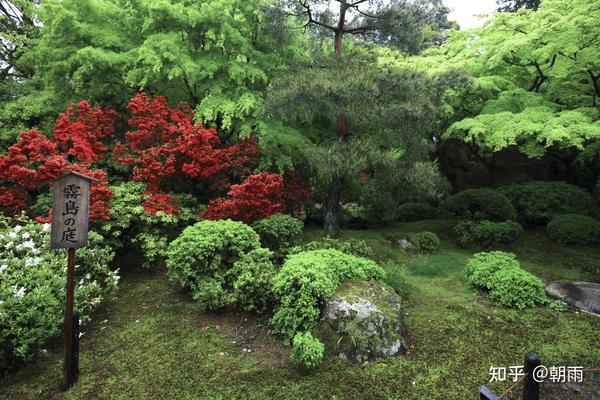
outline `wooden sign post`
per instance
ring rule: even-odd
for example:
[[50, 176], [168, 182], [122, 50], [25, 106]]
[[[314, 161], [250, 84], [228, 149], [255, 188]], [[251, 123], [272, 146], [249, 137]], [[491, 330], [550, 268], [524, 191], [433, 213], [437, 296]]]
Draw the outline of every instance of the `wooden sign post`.
[[69, 387], [78, 379], [78, 351], [73, 351], [74, 347], [78, 347], [77, 338], [74, 337], [74, 318], [73, 314], [74, 292], [74, 282], [75, 248], [87, 246], [88, 234], [88, 218], [91, 181], [96, 179], [75, 172], [71, 172], [56, 179], [53, 184], [52, 224], [51, 229], [51, 249], [68, 249], [66, 299], [64, 326], [64, 365], [63, 384], [65, 388]]

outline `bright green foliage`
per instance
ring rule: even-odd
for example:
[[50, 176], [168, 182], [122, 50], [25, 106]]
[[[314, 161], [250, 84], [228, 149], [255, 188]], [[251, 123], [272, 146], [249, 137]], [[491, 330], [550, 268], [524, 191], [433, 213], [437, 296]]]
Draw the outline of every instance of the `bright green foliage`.
[[[48, 245], [50, 241], [50, 226], [39, 224], [25, 218], [18, 221], [8, 221], [13, 227], [0, 229], [0, 245], [3, 249], [0, 253], [0, 341], [3, 345], [0, 349], [0, 368], [27, 359], [51, 339], [60, 333], [60, 326], [63, 321], [66, 255], [65, 251], [50, 250]], [[89, 246], [78, 250], [75, 271], [75, 307], [84, 322], [89, 321], [92, 312], [105, 296], [114, 291], [119, 278], [116, 272], [109, 269], [109, 265], [114, 256], [114, 251], [104, 245], [102, 236], [90, 230], [89, 235]]]
[[272, 261], [273, 253], [269, 250], [260, 248], [253, 250], [246, 254], [239, 260], [235, 262], [231, 270], [228, 271], [227, 278], [232, 281], [234, 303], [244, 310], [262, 313], [272, 300], [272, 280], [276, 272], [275, 267]]
[[281, 260], [285, 257], [292, 247], [298, 244], [301, 238], [303, 226], [303, 222], [286, 214], [276, 214], [257, 221], [252, 224], [252, 228], [260, 235], [262, 246], [272, 250], [277, 258]]
[[600, 119], [598, 112], [592, 109], [569, 110], [556, 113], [551, 109], [546, 107], [530, 107], [519, 113], [513, 113], [506, 111], [489, 114], [482, 114], [473, 118], [467, 118], [452, 125], [445, 134], [446, 138], [461, 138], [466, 141], [476, 143], [482, 151], [487, 154], [501, 150], [511, 145], [518, 145], [522, 152], [531, 157], [542, 157], [549, 147], [555, 146], [562, 148], [574, 148], [581, 151], [592, 141], [600, 140], [600, 124], [593, 122]]
[[409, 234], [409, 238], [412, 244], [413, 244], [420, 250], [424, 252], [433, 252], [438, 250], [440, 245], [440, 241], [437, 235], [432, 232], [425, 231], [412, 234]]
[[383, 269], [373, 261], [347, 254], [332, 249], [303, 252], [289, 256], [285, 263], [274, 279], [273, 286], [277, 304], [271, 323], [274, 332], [284, 336], [286, 340], [291, 340], [298, 331], [309, 331], [314, 328], [320, 316], [320, 309], [333, 295], [340, 283], [346, 279], [379, 280], [384, 279], [385, 273]]
[[542, 280], [530, 273], [522, 269], [514, 254], [497, 251], [485, 253], [477, 253], [467, 263], [465, 268], [468, 282], [474, 286], [489, 290], [491, 298], [503, 306], [521, 309], [544, 303], [546, 299]]
[[600, 221], [588, 216], [573, 214], [558, 214], [547, 224], [547, 230], [548, 236], [552, 239], [562, 243], [574, 245], [585, 245], [589, 244], [600, 243]]
[[[191, 290], [194, 298], [198, 301], [203, 309], [210, 310], [221, 308], [234, 302], [234, 296], [232, 292], [234, 278], [229, 272], [234, 265], [242, 256], [251, 251], [260, 248], [260, 238], [249, 226], [242, 223], [229, 220], [211, 221], [205, 220], [188, 227], [168, 246], [166, 262], [169, 277]], [[243, 264], [239, 269], [245, 269]]]
[[490, 297], [503, 306], [521, 309], [531, 307], [544, 303], [546, 299], [543, 280], [530, 273], [520, 268], [510, 268], [497, 271], [492, 277], [490, 284], [491, 288], [490, 293]]
[[299, 332], [294, 337], [292, 343], [291, 361], [296, 368], [302, 372], [306, 373], [311, 371], [318, 367], [322, 361], [324, 356], [324, 344], [322, 343], [309, 332]]
[[411, 222], [428, 219], [435, 218], [436, 214], [435, 208], [425, 203], [406, 203], [398, 206], [397, 216], [397, 220], [401, 222]]
[[512, 243], [523, 233], [523, 229], [521, 225], [513, 221], [495, 222], [486, 220], [476, 221], [466, 220], [462, 220], [454, 227], [454, 232], [459, 243], [464, 246], [476, 244], [485, 247], [490, 247]]
[[492, 251], [490, 252], [486, 252], [476, 253], [467, 263], [465, 267], [465, 271], [467, 275], [467, 280], [471, 285], [487, 289], [492, 289], [491, 283], [492, 277], [499, 270], [520, 268], [520, 265], [513, 253], [508, 253], [500, 251]]
[[517, 215], [515, 209], [507, 198], [503, 194], [498, 191], [493, 189], [484, 188], [482, 189], [469, 189], [458, 193], [445, 200], [442, 204], [443, 210], [456, 217], [478, 220], [484, 219], [499, 222], [509, 220], [516, 220]]
[[530, 225], [544, 225], [556, 215], [569, 213], [574, 214], [590, 214], [594, 209], [594, 203], [591, 195], [587, 192], [575, 186], [567, 184], [563, 182], [546, 182], [538, 181], [519, 184], [514, 184], [499, 188], [502, 193], [507, 196], [517, 211], [519, 219]]
[[[50, 111], [56, 113], [66, 108], [66, 103], [84, 99], [122, 108], [138, 90], [164, 95], [175, 104], [184, 99], [194, 108], [198, 118], [225, 130], [234, 129], [248, 133], [261, 111], [265, 88], [273, 75], [300, 53], [294, 43], [300, 32], [280, 29], [276, 26], [282, 22], [269, 16], [269, 3], [263, 0], [162, 0], [158, 1], [92, 0], [50, 0], [42, 2], [40, 16], [42, 24], [41, 36], [35, 47], [29, 50], [35, 68], [34, 81], [38, 85], [28, 96], [6, 105], [5, 117], [23, 121], [27, 125], [34, 125]], [[27, 103], [37, 104], [37, 110], [29, 110]]]
[[373, 250], [364, 240], [352, 239], [343, 240], [325, 237], [320, 240], [307, 243], [300, 246], [296, 246], [291, 249], [290, 253], [295, 254], [306, 251], [310, 251], [324, 249], [334, 249], [347, 254], [353, 255], [358, 257], [369, 258], [373, 258]]

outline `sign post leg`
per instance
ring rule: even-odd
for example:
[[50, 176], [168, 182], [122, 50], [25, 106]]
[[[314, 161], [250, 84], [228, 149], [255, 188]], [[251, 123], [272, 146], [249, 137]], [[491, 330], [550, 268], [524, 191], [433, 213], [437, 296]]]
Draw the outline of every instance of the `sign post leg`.
[[64, 327], [64, 364], [63, 385], [67, 390], [74, 382], [75, 375], [73, 369], [73, 314], [74, 292], [75, 248], [68, 248], [67, 276], [66, 299]]

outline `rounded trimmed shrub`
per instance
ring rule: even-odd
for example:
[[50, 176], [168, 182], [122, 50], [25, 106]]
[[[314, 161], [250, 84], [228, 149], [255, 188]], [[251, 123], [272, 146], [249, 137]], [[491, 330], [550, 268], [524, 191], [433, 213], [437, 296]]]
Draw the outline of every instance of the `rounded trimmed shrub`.
[[514, 254], [497, 251], [483, 253], [477, 253], [469, 260], [465, 268], [468, 282], [476, 287], [489, 290], [491, 298], [503, 306], [521, 309], [544, 303], [546, 300], [543, 281], [534, 275], [522, 269]]
[[411, 222], [435, 218], [436, 216], [436, 209], [430, 205], [425, 203], [404, 203], [398, 207], [397, 212], [397, 221], [402, 222]]
[[210, 221], [205, 220], [188, 227], [176, 239], [171, 242], [167, 251], [166, 264], [169, 277], [177, 281], [192, 291], [193, 296], [205, 310], [213, 310], [232, 304], [235, 299], [232, 292], [234, 277], [229, 271], [244, 255], [260, 247], [260, 239], [257, 233], [249, 226], [243, 223], [229, 220]]
[[516, 258], [516, 254], [499, 251], [492, 251], [490, 252], [483, 252], [474, 254], [472, 258], [469, 259], [465, 267], [465, 271], [467, 275], [467, 280], [471, 285], [486, 289], [492, 289], [492, 277], [497, 271], [509, 269], [520, 268], [520, 265]]
[[420, 232], [409, 235], [410, 240], [418, 249], [424, 252], [433, 252], [438, 250], [440, 245], [440, 241], [438, 237], [435, 233], [427, 231], [423, 231], [425, 232]]
[[272, 302], [272, 280], [275, 275], [276, 271], [275, 267], [271, 259], [273, 254], [270, 250], [261, 248], [253, 250], [246, 254], [239, 260], [235, 262], [232, 268], [227, 274], [232, 283], [233, 289], [233, 300], [238, 306], [247, 311], [255, 311], [261, 314], [265, 310], [267, 305]]
[[516, 220], [517, 215], [515, 209], [507, 197], [498, 191], [493, 189], [484, 188], [482, 189], [469, 189], [458, 193], [445, 200], [442, 204], [443, 211], [450, 215], [464, 219], [483, 220], [488, 220], [498, 222], [510, 220]]
[[454, 227], [454, 232], [459, 243], [464, 246], [475, 244], [486, 247], [494, 246], [512, 243], [523, 233], [523, 229], [521, 225], [514, 221], [496, 222], [486, 220], [478, 221], [462, 220]]
[[322, 343], [309, 332], [299, 332], [294, 337], [292, 343], [291, 361], [294, 366], [303, 373], [308, 373], [320, 365], [324, 356], [324, 344]]
[[252, 224], [252, 228], [259, 234], [261, 240], [262, 246], [267, 248], [273, 251], [278, 259], [283, 259], [287, 254], [291, 248], [299, 243], [302, 235], [303, 226], [303, 222], [286, 214], [275, 214], [257, 221]]
[[508, 268], [497, 271], [492, 277], [490, 294], [491, 298], [503, 306], [521, 309], [535, 306], [535, 305], [544, 303], [546, 299], [544, 282], [536, 276], [520, 268]]
[[274, 332], [283, 335], [287, 340], [291, 340], [298, 331], [309, 331], [314, 328], [320, 316], [320, 311], [327, 301], [331, 299], [340, 283], [346, 279], [381, 280], [386, 276], [383, 268], [371, 260], [343, 253], [333, 249], [324, 249], [291, 254], [273, 280], [273, 290], [278, 304], [271, 320]]
[[290, 250], [290, 254], [294, 254], [305, 251], [309, 251], [323, 249], [334, 249], [344, 253], [353, 255], [358, 257], [371, 258], [373, 257], [373, 250], [365, 241], [356, 239], [350, 239], [344, 240], [326, 237], [320, 240], [314, 241], [298, 246], [297, 246]]
[[593, 200], [590, 193], [578, 187], [562, 182], [555, 182], [536, 181], [519, 184], [507, 185], [497, 189], [504, 194], [511, 202], [517, 211], [520, 220], [529, 225], [543, 225], [549, 222], [555, 215], [564, 214], [589, 214], [593, 212], [594, 206]]
[[547, 226], [547, 233], [550, 238], [561, 243], [575, 245], [584, 245], [598, 243], [600, 242], [600, 221], [588, 216], [573, 214], [562, 214], [554, 217]]

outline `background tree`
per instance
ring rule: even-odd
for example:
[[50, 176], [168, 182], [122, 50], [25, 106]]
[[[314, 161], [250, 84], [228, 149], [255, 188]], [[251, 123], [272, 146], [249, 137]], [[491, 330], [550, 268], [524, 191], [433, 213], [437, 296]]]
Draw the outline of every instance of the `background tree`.
[[[387, 151], [380, 151], [379, 147], [391, 136], [396, 140], [387, 141], [387, 147], [397, 146], [400, 131], [409, 138], [408, 132], [398, 127], [393, 134], [391, 104], [401, 104], [410, 108], [406, 93], [394, 99], [399, 93], [393, 85], [402, 80], [399, 73], [393, 76], [379, 75], [376, 60], [363, 57], [366, 53], [359, 50], [348, 53], [343, 52], [345, 35], [350, 35], [357, 39], [351, 42], [359, 47], [359, 43], [377, 43], [394, 46], [409, 52], [416, 52], [429, 45], [440, 41], [438, 34], [441, 14], [445, 10], [439, 1], [394, 1], [387, 3], [364, 0], [351, 1], [341, 0], [335, 2], [335, 9], [328, 7], [329, 2], [299, 0], [286, 2], [294, 22], [322, 37], [333, 36], [333, 56], [318, 55], [316, 63], [304, 66], [281, 79], [282, 85], [274, 85], [271, 97], [278, 99], [274, 104], [285, 104], [291, 107], [285, 109], [289, 119], [306, 127], [310, 125], [325, 133], [318, 141], [321, 164], [328, 186], [325, 202], [324, 226], [327, 235], [337, 236], [339, 232], [340, 201], [347, 179], [365, 166], [363, 160], [373, 160], [375, 154], [384, 155]], [[359, 147], [368, 149], [363, 156], [358, 156], [352, 149]], [[409, 120], [418, 119], [426, 113], [415, 112]], [[417, 103], [433, 91], [423, 91], [423, 97], [417, 96]], [[361, 139], [360, 146], [349, 144]], [[419, 108], [432, 101], [428, 98], [425, 103], [420, 103]], [[281, 110], [281, 106], [273, 106], [270, 110]], [[396, 116], [405, 116], [409, 113], [397, 113]]]

